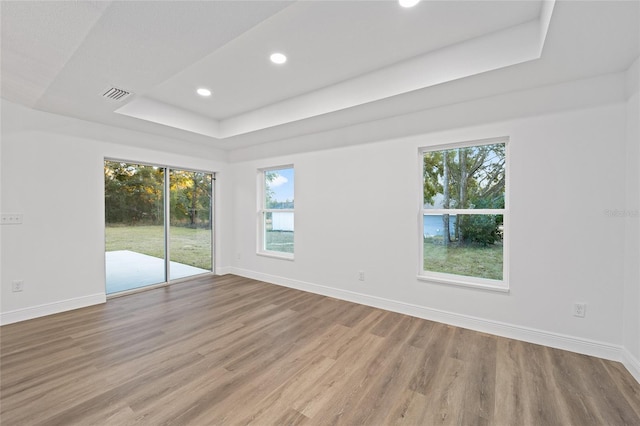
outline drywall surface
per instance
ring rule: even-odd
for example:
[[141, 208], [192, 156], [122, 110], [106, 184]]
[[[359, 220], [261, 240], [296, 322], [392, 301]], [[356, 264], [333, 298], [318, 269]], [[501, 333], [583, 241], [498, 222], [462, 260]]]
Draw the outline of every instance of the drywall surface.
[[624, 181], [626, 190], [626, 201], [623, 207], [617, 207], [617, 213], [611, 220], [623, 222], [625, 229], [624, 245], [625, 249], [624, 278], [624, 346], [628, 353], [629, 359], [626, 364], [640, 381], [640, 128], [640, 96], [638, 92], [638, 82], [640, 78], [639, 60], [629, 70], [629, 88], [630, 94], [627, 104], [627, 118], [626, 157], [626, 176]]

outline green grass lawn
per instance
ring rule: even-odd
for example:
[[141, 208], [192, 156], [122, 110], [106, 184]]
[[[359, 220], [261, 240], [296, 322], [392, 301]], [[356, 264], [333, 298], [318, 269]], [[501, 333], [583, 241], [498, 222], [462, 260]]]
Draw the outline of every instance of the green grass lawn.
[[[501, 280], [503, 268], [503, 249], [501, 244], [496, 244], [485, 247], [479, 246], [459, 246], [452, 245], [448, 247], [425, 240], [424, 245], [424, 269], [430, 271]], [[106, 251], [128, 250], [160, 258], [164, 257], [163, 226], [107, 226], [106, 231]], [[170, 230], [171, 242], [171, 260], [204, 269], [211, 270], [211, 239], [209, 230], [171, 226]], [[294, 232], [267, 231], [266, 240], [267, 249], [282, 252], [293, 253], [294, 247], [293, 240]]]
[[[164, 238], [162, 226], [106, 226], [106, 251], [128, 250], [164, 259]], [[212, 269], [211, 250], [211, 230], [170, 226], [171, 260], [177, 262], [208, 270]]]
[[266, 239], [265, 244], [267, 250], [282, 252], [287, 253], [294, 253], [294, 233], [289, 231], [271, 231], [267, 230], [266, 235]]
[[424, 269], [428, 271], [447, 273], [468, 276], [491, 279], [502, 280], [503, 276], [503, 249], [502, 244], [495, 244], [484, 247], [480, 245], [459, 246], [451, 245], [448, 248], [441, 244], [435, 244], [426, 240], [424, 243]]

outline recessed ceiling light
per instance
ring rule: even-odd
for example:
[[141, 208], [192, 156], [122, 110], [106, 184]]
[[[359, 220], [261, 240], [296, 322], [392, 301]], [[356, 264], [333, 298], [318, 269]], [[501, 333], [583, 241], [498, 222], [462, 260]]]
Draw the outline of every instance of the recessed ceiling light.
[[198, 87], [197, 92], [200, 96], [207, 97], [211, 95], [211, 91], [209, 89], [203, 88], [199, 88]]
[[403, 7], [408, 8], [410, 8], [418, 4], [420, 0], [398, 0], [400, 5]]
[[270, 59], [273, 63], [278, 64], [283, 64], [287, 61], [287, 57], [283, 54], [281, 53], [274, 53], [270, 56]]

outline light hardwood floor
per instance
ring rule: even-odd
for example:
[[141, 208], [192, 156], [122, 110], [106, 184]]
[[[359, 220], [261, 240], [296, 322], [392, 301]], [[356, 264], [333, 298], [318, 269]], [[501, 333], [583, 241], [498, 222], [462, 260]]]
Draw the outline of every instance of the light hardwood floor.
[[0, 412], [2, 425], [188, 425], [229, 424], [284, 425], [396, 425], [640, 425], [640, 384], [618, 363], [485, 334], [229, 275], [198, 280], [115, 299], [101, 305], [1, 327]]

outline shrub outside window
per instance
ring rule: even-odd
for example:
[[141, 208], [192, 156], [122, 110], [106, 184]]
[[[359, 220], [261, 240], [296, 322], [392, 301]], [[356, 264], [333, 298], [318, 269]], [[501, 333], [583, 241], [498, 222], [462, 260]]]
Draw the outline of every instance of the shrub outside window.
[[258, 253], [273, 256], [293, 259], [294, 251], [294, 170], [293, 166], [284, 166], [276, 168], [264, 169], [259, 171], [260, 190], [259, 211], [259, 239]]
[[422, 198], [420, 230], [422, 236], [419, 278], [429, 280], [499, 290], [507, 290], [506, 245], [508, 235], [506, 230], [507, 214], [507, 138], [502, 138], [426, 148], [420, 150], [422, 162]]

